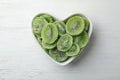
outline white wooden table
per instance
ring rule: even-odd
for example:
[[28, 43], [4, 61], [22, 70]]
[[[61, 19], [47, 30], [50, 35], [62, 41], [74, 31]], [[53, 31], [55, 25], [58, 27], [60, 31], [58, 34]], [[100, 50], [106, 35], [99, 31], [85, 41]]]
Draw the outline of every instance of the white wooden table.
[[[120, 1], [118, 0], [0, 0], [0, 80], [120, 80], [120, 7]], [[68, 65], [63, 67], [56, 64], [51, 61], [45, 54], [45, 53], [34, 38], [32, 33], [31, 30], [31, 22], [34, 16], [39, 13], [43, 13], [43, 12], [52, 14], [53, 15], [62, 20], [63, 19], [74, 13], [84, 13], [90, 17], [94, 25], [94, 29], [93, 34], [89, 43], [87, 47], [84, 51], [82, 56], [77, 59], [72, 63]]]

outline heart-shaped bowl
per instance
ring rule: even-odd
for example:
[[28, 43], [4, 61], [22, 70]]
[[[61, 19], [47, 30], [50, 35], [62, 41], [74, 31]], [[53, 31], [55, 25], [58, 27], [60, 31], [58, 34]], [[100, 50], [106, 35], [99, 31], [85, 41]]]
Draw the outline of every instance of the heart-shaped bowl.
[[[88, 31], [88, 35], [89, 41], [92, 34], [93, 29], [93, 25], [90, 19], [90, 18], [85, 15], [81, 13], [76, 13], [78, 14], [74, 14], [70, 16], [64, 20], [63, 21], [65, 22], [71, 17], [76, 15], [87, 18], [90, 24], [89, 27]], [[85, 47], [83, 48], [82, 49], [79, 53], [79, 55], [71, 57], [65, 61], [63, 62], [59, 62], [55, 61], [52, 57], [48, 56], [50, 55], [46, 53], [46, 57], [47, 55], [49, 58], [50, 59], [55, 63], [59, 65], [64, 66], [72, 62], [75, 58], [79, 57], [80, 53], [84, 50]], [[38, 16], [39, 15], [39, 16], [45, 14], [46, 14], [48, 13], [43, 13], [36, 15]], [[57, 19], [54, 17], [57, 21], [59, 19]], [[45, 49], [43, 50], [46, 52]], [[48, 14], [48, 15], [49, 15], [50, 14]], [[52, 17], [53, 17], [53, 16], [52, 15]], [[33, 18], [33, 20], [34, 20], [34, 19]], [[36, 17], [36, 16], [35, 16], [35, 17]]]

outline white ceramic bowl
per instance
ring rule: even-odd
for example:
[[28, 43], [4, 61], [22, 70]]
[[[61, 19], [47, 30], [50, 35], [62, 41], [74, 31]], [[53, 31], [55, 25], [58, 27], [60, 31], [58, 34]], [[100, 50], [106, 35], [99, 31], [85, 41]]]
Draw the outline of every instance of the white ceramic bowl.
[[[64, 66], [68, 64], [74, 60], [75, 58], [79, 57], [80, 53], [78, 56], [72, 57], [67, 60], [63, 62], [58, 62], [56, 61], [52, 58], [45, 52], [48, 57], [55, 63], [59, 65]], [[92, 33], [93, 27], [93, 25], [90, 19], [90, 18], [83, 14], [79, 13], [78, 14], [74, 14], [68, 17], [68, 18], [74, 15], [79, 15], [85, 17], [89, 20], [90, 24], [88, 32], [89, 40], [90, 38]], [[81, 53], [84, 49], [84, 48], [79, 52]], [[64, 22], [66, 20], [65, 18]]]

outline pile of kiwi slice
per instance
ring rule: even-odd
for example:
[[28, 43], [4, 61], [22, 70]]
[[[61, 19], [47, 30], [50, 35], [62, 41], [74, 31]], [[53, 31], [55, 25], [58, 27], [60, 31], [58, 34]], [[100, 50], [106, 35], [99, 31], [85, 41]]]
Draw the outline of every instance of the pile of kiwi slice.
[[80, 54], [81, 49], [85, 47], [87, 44], [89, 39], [88, 36], [89, 24], [90, 26], [89, 20], [85, 17], [77, 14], [75, 15], [70, 16], [70, 17], [63, 21], [59, 21], [52, 16], [48, 14], [40, 14], [36, 16], [35, 17], [32, 22], [32, 30], [37, 40], [42, 47], [47, 53], [50, 56], [55, 60], [58, 62], [63, 62], [67, 60], [71, 57], [78, 56], [76, 55]]

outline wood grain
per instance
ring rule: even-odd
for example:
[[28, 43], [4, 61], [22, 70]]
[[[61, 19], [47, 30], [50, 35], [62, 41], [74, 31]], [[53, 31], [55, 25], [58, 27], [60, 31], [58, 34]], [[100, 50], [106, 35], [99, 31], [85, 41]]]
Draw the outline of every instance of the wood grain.
[[[51, 1], [43, 0], [0, 0], [0, 80], [114, 80], [119, 80], [120, 78], [120, 8], [119, 10], [120, 5], [120, 1], [118, 0], [49, 0]], [[39, 13], [49, 13], [61, 20], [64, 19], [70, 15], [76, 13], [83, 13], [89, 16], [93, 22], [94, 28], [93, 34], [89, 43], [85, 50], [83, 51], [83, 55], [82, 55], [70, 64], [66, 66], [62, 67], [57, 65], [47, 58], [44, 51], [41, 48], [37, 42], [34, 38], [31, 29], [31, 22], [34, 16]]]

